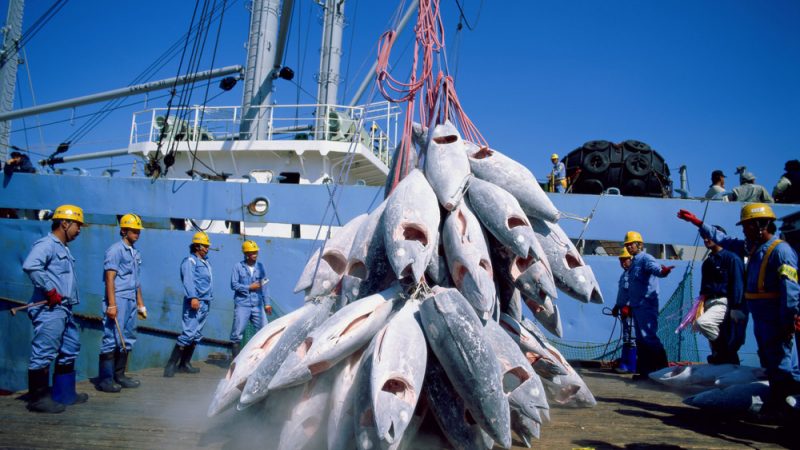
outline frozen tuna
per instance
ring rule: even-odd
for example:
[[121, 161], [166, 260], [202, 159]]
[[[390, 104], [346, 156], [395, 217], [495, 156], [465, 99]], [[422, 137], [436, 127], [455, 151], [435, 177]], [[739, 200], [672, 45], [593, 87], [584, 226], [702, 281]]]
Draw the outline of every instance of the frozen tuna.
[[447, 121], [434, 127], [433, 134], [429, 141], [425, 155], [425, 174], [439, 202], [445, 210], [452, 211], [461, 202], [471, 176], [470, 164], [464, 150], [464, 144], [458, 131], [451, 122]]

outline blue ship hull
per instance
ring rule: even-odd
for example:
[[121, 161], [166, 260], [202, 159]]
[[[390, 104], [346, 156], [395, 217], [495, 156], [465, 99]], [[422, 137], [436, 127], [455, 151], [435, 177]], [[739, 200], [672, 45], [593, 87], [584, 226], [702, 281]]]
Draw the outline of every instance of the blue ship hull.
[[[105, 249], [119, 239], [115, 216], [132, 211], [144, 217], [146, 229], [137, 245], [143, 255], [143, 296], [148, 308], [148, 320], [139, 322], [139, 338], [130, 363], [130, 370], [163, 365], [181, 328], [182, 291], [179, 280], [179, 263], [187, 253], [192, 231], [169, 230], [170, 219], [183, 218], [312, 225], [326, 224], [339, 225], [376, 206], [383, 197], [382, 188], [354, 186], [294, 185], [72, 176], [17, 174], [5, 178], [0, 189], [0, 208], [35, 210], [52, 209], [63, 202], [83, 206], [90, 224], [70, 246], [76, 260], [81, 302], [74, 310], [80, 317], [82, 347], [77, 366], [79, 377], [94, 377], [97, 373], [97, 358], [102, 331], [100, 321], [103, 293], [102, 266]], [[705, 209], [708, 220], [736, 233], [740, 204], [732, 203], [608, 196], [551, 194], [551, 198], [560, 211], [592, 219], [585, 228], [582, 222], [564, 219], [560, 223], [571, 238], [618, 241], [627, 230], [640, 230], [647, 242], [697, 246], [695, 229], [674, 217], [680, 207], [702, 214]], [[0, 331], [0, 389], [15, 390], [25, 389], [32, 327], [24, 313], [13, 316], [6, 310], [29, 301], [33, 286], [20, 267], [33, 242], [50, 230], [48, 221], [0, 218]], [[230, 333], [233, 305], [229, 281], [231, 266], [241, 259], [242, 234], [212, 234], [211, 262], [214, 269], [214, 300], [204, 332], [206, 339], [197, 351], [199, 357], [224, 350]], [[270, 279], [270, 292], [279, 312], [291, 311], [303, 303], [302, 295], [291, 292], [310, 254], [320, 241], [250, 236], [261, 246], [260, 260], [265, 263]], [[615, 320], [601, 314], [602, 305], [582, 304], [562, 294], [558, 300], [564, 327], [564, 342], [606, 344], [611, 335]], [[620, 271], [616, 257], [588, 255], [584, 259], [593, 268], [609, 307], [613, 305]], [[661, 299], [664, 303], [677, 286], [690, 261], [668, 261], [677, 267], [672, 276], [661, 281]], [[269, 199], [269, 212], [263, 216], [250, 215], [245, 206], [260, 196]], [[751, 332], [742, 354], [745, 363], [758, 365]], [[800, 210], [800, 205], [775, 205], [776, 214], [781, 217]], [[699, 286], [699, 265], [692, 274], [694, 286]]]

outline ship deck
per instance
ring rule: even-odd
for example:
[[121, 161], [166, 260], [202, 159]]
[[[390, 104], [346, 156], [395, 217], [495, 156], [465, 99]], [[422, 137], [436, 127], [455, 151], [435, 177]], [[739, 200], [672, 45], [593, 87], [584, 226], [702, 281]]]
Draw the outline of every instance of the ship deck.
[[[196, 375], [177, 374], [173, 379], [163, 378], [159, 368], [146, 369], [134, 374], [143, 382], [139, 389], [124, 390], [119, 395], [96, 392], [88, 381], [79, 383], [79, 390], [90, 394], [89, 403], [69, 407], [65, 413], [54, 415], [35, 414], [27, 411], [19, 394], [0, 396], [0, 448], [161, 449], [238, 449], [267, 448], [278, 441], [275, 436], [261, 436], [254, 420], [241, 420], [235, 411], [228, 411], [212, 419], [207, 418], [205, 413], [218, 380], [224, 375], [225, 369], [212, 364], [198, 363], [202, 371]], [[792, 440], [787, 429], [714, 415], [682, 404], [680, 395], [650, 382], [633, 383], [629, 378], [600, 369], [584, 368], [580, 371], [599, 402], [591, 409], [554, 408], [551, 412], [551, 422], [543, 426], [541, 439], [533, 444], [535, 448], [556, 449], [592, 448], [599, 449], [627, 449], [632, 448], [669, 449], [754, 448], [796, 448], [796, 435]], [[434, 439], [426, 446], [413, 448], [439, 448]]]

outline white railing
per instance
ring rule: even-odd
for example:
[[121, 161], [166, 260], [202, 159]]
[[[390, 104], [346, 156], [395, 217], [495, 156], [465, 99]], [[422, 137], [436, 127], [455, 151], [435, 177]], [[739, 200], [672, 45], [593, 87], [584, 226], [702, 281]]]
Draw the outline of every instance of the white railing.
[[[252, 118], [242, 119], [242, 107], [195, 106], [172, 108], [167, 119], [167, 108], [156, 108], [134, 113], [130, 138], [130, 143], [185, 141], [216, 141], [257, 139], [274, 140], [322, 140], [346, 142], [359, 141], [387, 164], [392, 152], [401, 137], [399, 118], [401, 111], [398, 105], [386, 101], [356, 107], [312, 104], [263, 106], [253, 109]], [[318, 115], [327, 119], [318, 119]]]

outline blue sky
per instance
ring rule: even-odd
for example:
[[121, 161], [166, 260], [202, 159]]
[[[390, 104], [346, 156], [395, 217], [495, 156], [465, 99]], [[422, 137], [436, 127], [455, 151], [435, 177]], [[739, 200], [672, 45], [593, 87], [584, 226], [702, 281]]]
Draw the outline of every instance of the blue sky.
[[[549, 169], [549, 155], [554, 152], [562, 155], [592, 139], [645, 141], [666, 158], [677, 186], [677, 167], [687, 164], [692, 195], [704, 194], [711, 170], [720, 168], [732, 177], [737, 165], [746, 165], [770, 191], [775, 184], [787, 159], [800, 158], [800, 2], [785, 0], [765, 2], [744, 1], [497, 1], [460, 0], [474, 31], [463, 30], [456, 40], [457, 7], [454, 0], [442, 0], [449, 61], [464, 108], [492, 146], [521, 161], [541, 178]], [[20, 68], [18, 105], [31, 106], [31, 83], [38, 104], [125, 86], [186, 30], [195, 2], [142, 0], [135, 2], [70, 1], [26, 47], [27, 67]], [[349, 25], [345, 32], [342, 93], [352, 93], [374, 57], [377, 37], [386, 29], [398, 4], [386, 1], [348, 0]], [[286, 63], [295, 70], [305, 91], [315, 92], [314, 78], [317, 68], [319, 9], [311, 0], [297, 1], [294, 22], [302, 31], [292, 30]], [[216, 66], [244, 64], [248, 21], [245, 1], [230, 1]], [[66, 120], [63, 124], [11, 134], [13, 144], [48, 153], [83, 122], [79, 119], [70, 122], [70, 111], [40, 116], [39, 123]], [[143, 108], [139, 106], [118, 111], [71, 150], [70, 154], [126, 146], [132, 113]], [[396, 76], [407, 77], [411, 33], [406, 29], [394, 52]], [[52, 4], [50, 0], [27, 1], [25, 29]], [[281, 104], [294, 103], [299, 91], [293, 83], [279, 83], [276, 99]], [[240, 105], [242, 92], [238, 88], [213, 100], [216, 105]], [[151, 80], [174, 76], [178, 67], [175, 59]], [[75, 116], [94, 112], [98, 106], [76, 108]], [[300, 90], [300, 102], [309, 104], [314, 100]], [[14, 131], [23, 128], [21, 121], [14, 121]], [[28, 117], [25, 124], [30, 127], [37, 119]], [[91, 162], [85, 167], [95, 167], [106, 162]], [[0, 1], [3, 15], [8, 1]], [[738, 184], [730, 177], [728, 187]]]

